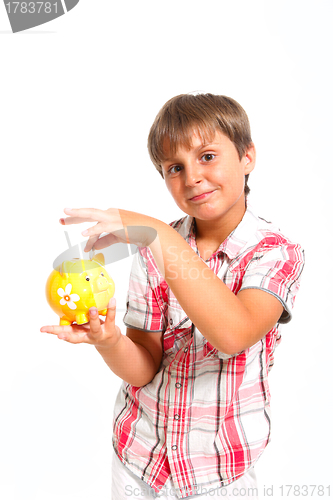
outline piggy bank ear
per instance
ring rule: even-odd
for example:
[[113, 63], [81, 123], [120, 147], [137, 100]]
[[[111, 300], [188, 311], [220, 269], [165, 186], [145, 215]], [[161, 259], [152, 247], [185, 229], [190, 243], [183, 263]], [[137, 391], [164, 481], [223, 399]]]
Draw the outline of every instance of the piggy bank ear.
[[104, 266], [105, 262], [105, 259], [103, 253], [98, 253], [100, 254], [95, 255], [92, 260], [97, 262], [101, 265]]

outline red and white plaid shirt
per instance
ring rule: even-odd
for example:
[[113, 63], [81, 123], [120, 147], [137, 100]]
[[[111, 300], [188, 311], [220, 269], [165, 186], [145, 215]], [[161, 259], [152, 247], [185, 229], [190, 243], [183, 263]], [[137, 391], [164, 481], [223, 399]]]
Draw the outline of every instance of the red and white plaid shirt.
[[[127, 326], [145, 331], [163, 332], [163, 359], [158, 372], [150, 383], [139, 388], [123, 382], [115, 406], [113, 446], [120, 459], [131, 471], [158, 492], [170, 474], [178, 497], [183, 498], [201, 492], [202, 488], [226, 486], [244, 474], [259, 458], [270, 439], [270, 395], [267, 377], [272, 366], [275, 347], [280, 342], [279, 323], [289, 322], [304, 263], [303, 251], [300, 246], [289, 241], [271, 224], [253, 214], [249, 206], [242, 221], [206, 263], [235, 294], [247, 288], [258, 288], [274, 295], [283, 305], [284, 311], [277, 325], [261, 340], [251, 347], [231, 357], [215, 349], [199, 332], [181, 308], [174, 295], [160, 273], [149, 249], [141, 247], [134, 257], [127, 300], [127, 311], [123, 320]], [[194, 218], [187, 216], [171, 224], [197, 253]]]

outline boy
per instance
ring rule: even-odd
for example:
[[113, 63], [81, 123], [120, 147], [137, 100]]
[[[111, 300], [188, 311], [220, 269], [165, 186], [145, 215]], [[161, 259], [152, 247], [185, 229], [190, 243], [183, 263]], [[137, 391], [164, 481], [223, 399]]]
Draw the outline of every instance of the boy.
[[[126, 337], [115, 324], [115, 301], [111, 299], [105, 323], [100, 322], [95, 308], [90, 309], [90, 325], [66, 327], [46, 327], [42, 329], [72, 343], [87, 342], [94, 345], [110, 368], [124, 381], [116, 401], [113, 444], [118, 458], [114, 458], [113, 481], [114, 499], [145, 498], [153, 493], [161, 498], [204, 498], [237, 496], [243, 487], [249, 498], [255, 498], [256, 483], [252, 468], [270, 440], [269, 391], [267, 377], [273, 362], [274, 349], [280, 340], [279, 325], [289, 321], [304, 261], [300, 246], [289, 241], [271, 224], [257, 217], [247, 205], [248, 177], [255, 165], [256, 153], [252, 142], [248, 118], [239, 103], [227, 97], [208, 94], [178, 96], [168, 101], [157, 116], [149, 134], [148, 145], [150, 156], [176, 203], [187, 216], [169, 225], [151, 217], [123, 210], [64, 209], [69, 218], [60, 220], [64, 225], [90, 220], [99, 223], [81, 234], [89, 237], [85, 251], [100, 249], [119, 241], [134, 243], [139, 247], [133, 262], [124, 323], [127, 327]], [[110, 234], [100, 238], [103, 231]]]

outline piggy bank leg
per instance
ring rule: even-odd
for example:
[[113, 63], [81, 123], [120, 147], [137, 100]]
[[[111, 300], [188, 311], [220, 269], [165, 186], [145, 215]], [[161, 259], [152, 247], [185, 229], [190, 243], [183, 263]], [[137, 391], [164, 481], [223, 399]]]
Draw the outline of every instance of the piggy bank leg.
[[61, 318], [59, 324], [62, 325], [71, 325], [72, 323], [71, 321], [65, 318]]
[[88, 323], [89, 321], [89, 319], [86, 314], [82, 313], [76, 315], [76, 323], [80, 325], [81, 324]]
[[107, 314], [107, 309], [105, 309], [99, 312], [99, 314], [103, 316], [106, 316]]

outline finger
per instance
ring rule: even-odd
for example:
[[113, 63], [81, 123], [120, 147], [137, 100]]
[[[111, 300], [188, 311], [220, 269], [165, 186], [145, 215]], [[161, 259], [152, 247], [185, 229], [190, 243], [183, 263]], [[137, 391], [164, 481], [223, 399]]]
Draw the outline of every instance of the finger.
[[99, 221], [96, 225], [88, 229], [83, 231], [81, 234], [84, 236], [94, 236], [98, 235], [98, 236], [104, 232], [104, 227], [102, 223], [100, 222]]
[[89, 310], [89, 317], [90, 331], [88, 336], [93, 339], [97, 338], [102, 334], [101, 323], [98, 313], [98, 311], [96, 307], [91, 307]]
[[68, 217], [66, 218], [60, 218], [59, 221], [62, 225], [81, 224], [79, 223], [88, 222], [96, 222], [96, 220], [90, 218], [72, 217]]
[[97, 236], [93, 236], [89, 237], [89, 238], [84, 249], [84, 252], [90, 252], [94, 246], [97, 241], [98, 241], [99, 237], [98, 234]]
[[114, 327], [116, 314], [116, 300], [113, 296], [113, 298], [111, 298], [107, 306], [107, 314], [105, 320], [105, 329], [107, 329], [111, 327]]
[[73, 332], [72, 331], [73, 327], [69, 325], [60, 325], [54, 326], [56, 325], [50, 326], [44, 326], [39, 330], [42, 332], [48, 333], [56, 335], [64, 333], [64, 334]]
[[119, 238], [113, 234], [111, 233], [109, 234], [104, 236], [100, 238], [97, 238], [95, 243], [93, 245], [94, 249], [97, 250], [103, 249], [107, 247], [120, 242]]
[[67, 341], [71, 343], [81, 343], [87, 340], [84, 340], [87, 334], [87, 330], [83, 327], [86, 325], [80, 325], [75, 324], [71, 325], [61, 325], [45, 326], [40, 329], [41, 332], [44, 332], [58, 336], [59, 339]]
[[75, 209], [65, 208], [64, 210], [65, 214], [70, 216], [72, 217], [76, 217], [81, 219], [90, 219], [94, 221], [107, 221], [109, 216], [104, 210], [97, 209], [91, 208], [87, 208]]

